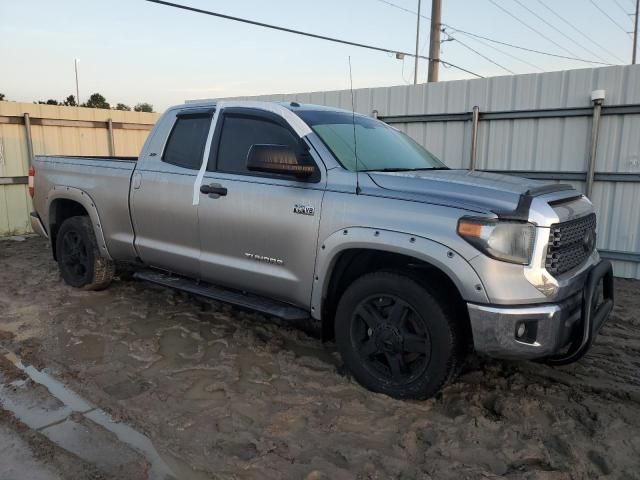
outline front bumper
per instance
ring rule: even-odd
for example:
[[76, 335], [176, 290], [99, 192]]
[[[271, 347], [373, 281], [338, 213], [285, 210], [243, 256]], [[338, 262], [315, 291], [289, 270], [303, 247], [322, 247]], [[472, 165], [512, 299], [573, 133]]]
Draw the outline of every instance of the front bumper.
[[532, 306], [515, 306], [511, 307], [468, 304], [468, 308], [476, 351], [495, 357], [506, 358], [522, 358], [526, 359], [543, 358], [552, 364], [562, 364], [576, 361], [584, 355], [613, 308], [613, 277], [611, 264], [607, 261], [601, 261], [589, 271], [582, 290], [558, 303]]

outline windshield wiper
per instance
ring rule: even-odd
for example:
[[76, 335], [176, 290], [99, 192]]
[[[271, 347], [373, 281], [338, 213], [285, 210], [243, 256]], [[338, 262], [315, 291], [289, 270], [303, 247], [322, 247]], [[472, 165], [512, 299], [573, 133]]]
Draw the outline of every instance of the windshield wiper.
[[360, 172], [402, 172], [413, 171], [436, 170], [445, 170], [450, 168], [444, 166], [442, 167], [434, 167], [412, 168], [390, 168], [372, 169], [360, 170]]

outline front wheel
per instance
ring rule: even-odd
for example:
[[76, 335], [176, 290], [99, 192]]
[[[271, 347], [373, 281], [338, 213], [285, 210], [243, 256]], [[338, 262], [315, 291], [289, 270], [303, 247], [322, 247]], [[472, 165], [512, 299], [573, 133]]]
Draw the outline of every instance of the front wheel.
[[106, 288], [113, 278], [115, 271], [114, 262], [100, 255], [90, 218], [83, 216], [75, 216], [67, 219], [63, 222], [56, 236], [56, 255], [62, 278], [69, 285], [87, 290], [100, 290]]
[[397, 398], [425, 399], [433, 395], [453, 377], [462, 358], [462, 342], [453, 316], [448, 311], [446, 304], [437, 300], [428, 289], [409, 276], [388, 272], [376, 272], [359, 278], [350, 285], [339, 302], [335, 322], [335, 328], [337, 345], [345, 364], [358, 382], [368, 389]]

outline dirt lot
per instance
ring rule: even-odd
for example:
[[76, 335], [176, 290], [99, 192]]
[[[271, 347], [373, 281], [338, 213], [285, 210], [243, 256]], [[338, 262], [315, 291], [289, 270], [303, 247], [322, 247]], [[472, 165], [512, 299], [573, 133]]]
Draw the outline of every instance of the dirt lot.
[[[616, 284], [617, 307], [590, 354], [577, 364], [553, 369], [539, 364], [471, 358], [460, 379], [435, 398], [424, 402], [397, 401], [362, 389], [345, 375], [333, 348], [295, 329], [260, 316], [135, 281], [119, 280], [104, 292], [82, 292], [63, 285], [43, 239], [29, 238], [24, 241], [0, 240], [0, 345], [17, 355], [23, 362], [49, 374], [94, 406], [92, 410], [66, 417], [62, 424], [72, 426], [58, 434], [23, 425], [4, 410], [0, 410], [0, 445], [5, 431], [14, 436], [13, 445], [28, 444], [31, 460], [54, 472], [52, 478], [68, 478], [67, 467], [76, 460], [74, 478], [134, 478], [159, 477], [149, 457], [134, 449], [124, 457], [117, 442], [127, 437], [108, 432], [88, 420], [96, 409], [111, 417], [105, 428], [126, 424], [150, 439], [160, 460], [179, 478], [439, 479], [482, 478], [640, 478], [640, 282], [619, 280]], [[31, 399], [49, 395], [6, 360], [0, 364], [0, 379], [6, 395], [29, 395]], [[65, 440], [69, 430], [98, 443], [99, 457], [83, 452], [69, 458]], [[65, 405], [48, 408], [49, 413], [63, 411]], [[122, 460], [119, 471], [108, 457]], [[101, 448], [103, 437], [113, 448]]]

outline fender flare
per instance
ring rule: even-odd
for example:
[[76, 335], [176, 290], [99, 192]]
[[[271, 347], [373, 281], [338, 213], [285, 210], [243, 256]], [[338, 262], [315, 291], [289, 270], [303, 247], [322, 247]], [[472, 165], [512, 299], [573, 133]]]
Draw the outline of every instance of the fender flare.
[[[74, 201], [81, 205], [88, 213], [93, 227], [99, 250], [104, 257], [112, 261], [112, 258], [107, 247], [100, 217], [95, 203], [91, 196], [86, 192], [78, 188], [56, 185], [49, 192], [46, 199], [46, 216], [43, 220], [46, 226], [51, 230], [51, 213], [54, 201], [62, 199]], [[50, 233], [50, 241], [53, 249], [53, 237]]]
[[400, 232], [394, 231], [361, 227], [352, 227], [342, 229], [330, 235], [319, 245], [311, 301], [311, 315], [316, 319], [321, 319], [323, 300], [326, 296], [329, 285], [337, 259], [342, 252], [351, 249], [368, 249], [401, 254], [426, 262], [440, 269], [451, 279], [458, 289], [463, 299], [470, 302], [485, 304], [489, 302], [482, 280], [467, 260], [451, 248], [427, 238]]

